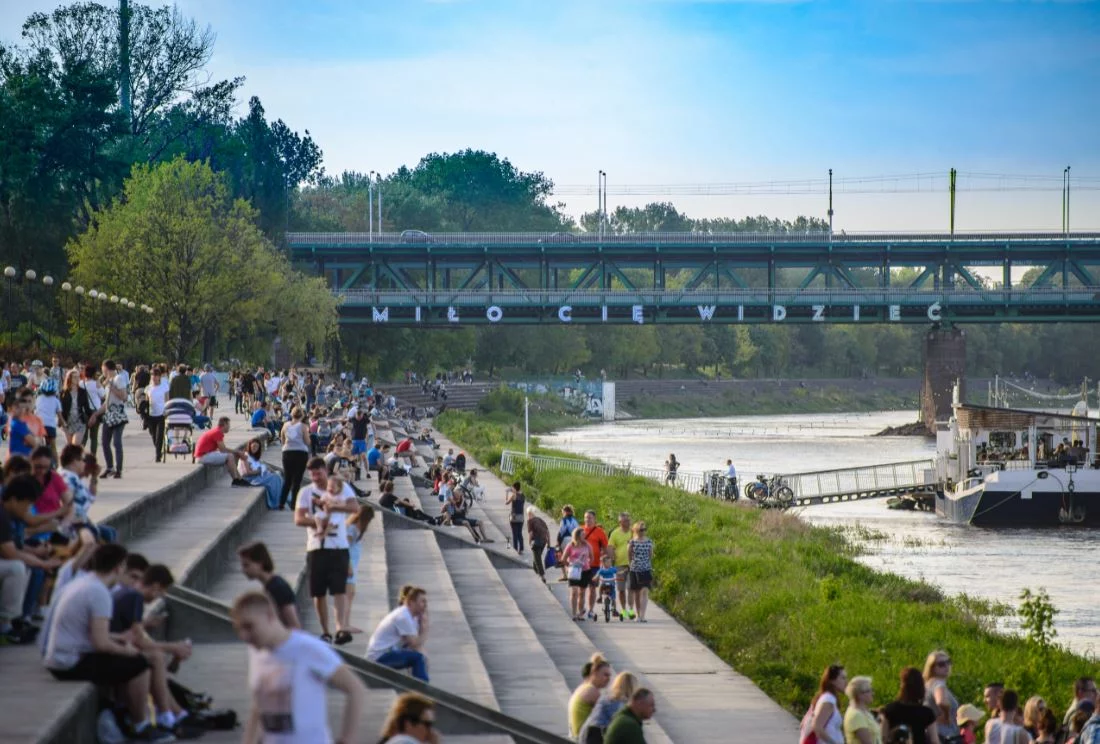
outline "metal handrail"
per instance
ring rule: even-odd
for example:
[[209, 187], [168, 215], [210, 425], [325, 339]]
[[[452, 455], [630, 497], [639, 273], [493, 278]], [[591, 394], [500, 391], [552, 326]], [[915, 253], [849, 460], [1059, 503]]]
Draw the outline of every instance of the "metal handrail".
[[500, 232], [433, 233], [420, 237], [403, 239], [400, 232], [375, 233], [287, 232], [289, 245], [347, 245], [374, 244], [378, 246], [395, 245], [490, 245], [497, 244], [520, 245], [525, 244], [563, 247], [572, 244], [628, 244], [649, 243], [674, 245], [803, 243], [817, 244], [826, 241], [835, 244], [890, 243], [951, 243], [956, 245], [1015, 242], [1094, 242], [1100, 238], [1100, 232], [1003, 232], [991, 231], [960, 233], [922, 232], [887, 233], [869, 232], [834, 233], [830, 236], [827, 231], [807, 232], [643, 232], [600, 235], [596, 233]]
[[780, 476], [785, 484], [791, 488], [796, 498], [813, 498], [863, 492], [872, 492], [929, 486], [935, 484], [934, 459], [924, 459], [869, 466], [784, 475]]

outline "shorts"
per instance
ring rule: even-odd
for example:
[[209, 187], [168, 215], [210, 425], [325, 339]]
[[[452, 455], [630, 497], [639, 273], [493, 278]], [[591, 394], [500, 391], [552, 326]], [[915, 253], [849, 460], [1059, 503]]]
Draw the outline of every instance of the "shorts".
[[228, 460], [228, 453], [219, 451], [215, 451], [204, 454], [202, 457], [198, 458], [198, 463], [205, 465], [224, 465]]
[[617, 570], [616, 583], [622, 586], [623, 591], [629, 591], [631, 588], [629, 565], [616, 566]]
[[56, 439], [57, 435], [57, 431], [56, 427], [44, 426], [45, 430], [47, 439], [52, 440]]
[[125, 684], [150, 668], [148, 660], [142, 655], [128, 656], [99, 652], [83, 653], [76, 665], [68, 669], [50, 669], [51, 674], [57, 679], [65, 681], [85, 681], [104, 686], [116, 686]]
[[652, 584], [652, 571], [630, 571], [629, 578], [630, 588], [634, 590], [649, 589]]
[[336, 596], [345, 594], [348, 581], [349, 553], [348, 549], [320, 549], [307, 552], [307, 565], [310, 597], [323, 597], [329, 594]]
[[582, 572], [582, 576], [579, 585], [582, 588], [588, 588], [592, 586], [594, 578], [599, 568], [590, 568]]
[[351, 451], [353, 455], [359, 455], [367, 453], [367, 445], [366, 440], [359, 440], [353, 439], [352, 442]]

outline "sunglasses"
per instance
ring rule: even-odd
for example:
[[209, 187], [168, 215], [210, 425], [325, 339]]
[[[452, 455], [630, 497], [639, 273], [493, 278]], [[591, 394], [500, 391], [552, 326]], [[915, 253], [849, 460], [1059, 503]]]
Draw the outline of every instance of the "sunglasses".
[[421, 725], [431, 730], [434, 726], [434, 720], [417, 719], [416, 724]]
[[936, 665], [941, 666], [946, 666], [952, 664], [952, 660], [949, 658], [945, 659], [941, 659], [936, 662]]

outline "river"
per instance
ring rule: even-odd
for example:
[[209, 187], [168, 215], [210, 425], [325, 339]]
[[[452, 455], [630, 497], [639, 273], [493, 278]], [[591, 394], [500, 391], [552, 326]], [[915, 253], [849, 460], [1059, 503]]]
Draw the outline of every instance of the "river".
[[[1074, 528], [1034, 530], [977, 528], [946, 524], [930, 513], [887, 510], [884, 499], [807, 507], [798, 512], [813, 524], [849, 528], [857, 525], [868, 530], [848, 530], [848, 536], [866, 550], [859, 560], [871, 567], [930, 582], [951, 594], [962, 593], [1015, 606], [1022, 588], [1046, 589], [1058, 611], [1055, 621], [1059, 641], [1084, 654], [1095, 656], [1100, 643], [1100, 617], [1087, 586], [1091, 578], [1091, 549], [1095, 542], [1094, 531]], [[918, 437], [872, 437], [887, 426], [907, 424], [917, 419], [917, 411], [624, 421], [561, 431], [541, 438], [543, 445], [598, 458], [611, 463], [661, 468], [670, 453], [675, 453], [685, 473], [724, 468], [727, 459], [733, 459], [742, 484], [756, 473], [801, 472], [868, 465], [931, 457], [936, 450], [932, 441]], [[1005, 618], [999, 624], [1010, 631], [1015, 628], [1015, 618]]]

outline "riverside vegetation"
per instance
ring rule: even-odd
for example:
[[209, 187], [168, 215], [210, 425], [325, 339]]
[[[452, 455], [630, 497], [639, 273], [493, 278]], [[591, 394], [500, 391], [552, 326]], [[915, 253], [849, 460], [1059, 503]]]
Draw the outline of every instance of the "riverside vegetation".
[[[871, 675], [876, 681], [877, 705], [893, 698], [899, 669], [907, 665], [922, 666], [927, 653], [944, 647], [956, 661], [950, 685], [960, 700], [981, 705], [982, 684], [996, 678], [1027, 695], [1038, 694], [1055, 706], [1068, 704], [1074, 679], [1092, 671], [1093, 662], [1053, 642], [1053, 609], [1043, 593], [1027, 595], [1021, 607], [1025, 638], [994, 631], [994, 615], [1005, 608], [968, 597], [948, 597], [931, 585], [872, 570], [854, 560], [859, 550], [838, 530], [811, 526], [792, 514], [759, 510], [741, 503], [731, 505], [675, 490], [639, 477], [598, 477], [559, 471], [537, 473], [528, 468], [518, 474], [530, 496], [543, 509], [555, 515], [566, 502], [580, 509], [595, 509], [602, 524], [612, 524], [618, 511], [646, 521], [656, 546], [654, 599], [727, 662], [787, 709], [800, 717], [814, 694], [821, 670], [831, 663], [844, 663], [851, 674]], [[497, 467], [502, 450], [523, 448], [522, 397], [503, 391], [478, 413], [450, 411], [439, 417], [438, 428], [467, 449], [484, 465]], [[556, 415], [532, 417], [532, 431], [541, 431]], [[531, 449], [546, 454], [565, 454], [539, 448], [535, 438]]]

